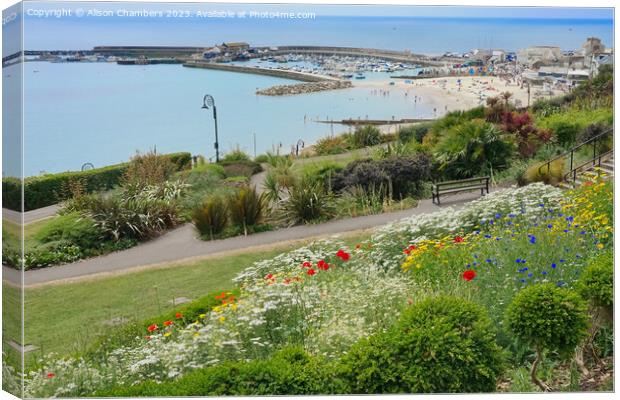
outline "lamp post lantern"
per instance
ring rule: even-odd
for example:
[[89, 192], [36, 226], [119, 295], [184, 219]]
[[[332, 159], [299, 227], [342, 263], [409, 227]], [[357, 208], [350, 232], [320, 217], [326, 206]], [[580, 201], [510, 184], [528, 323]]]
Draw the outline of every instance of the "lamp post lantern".
[[218, 135], [217, 114], [214, 99], [210, 94], [206, 94], [203, 99], [203, 104], [202, 109], [206, 109], [213, 108], [213, 115], [215, 127], [215, 141], [214, 146], [216, 154], [216, 162], [219, 162], [219, 148]]

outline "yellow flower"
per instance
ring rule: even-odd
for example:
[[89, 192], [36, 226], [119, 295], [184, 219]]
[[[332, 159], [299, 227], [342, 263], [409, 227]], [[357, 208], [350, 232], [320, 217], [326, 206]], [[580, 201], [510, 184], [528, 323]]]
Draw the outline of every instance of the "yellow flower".
[[201, 314], [200, 313], [199, 318], [204, 319], [206, 316], [206, 314]]
[[223, 316], [222, 315], [219, 319], [219, 322], [222, 323], [227, 319]]
[[171, 332], [167, 332], [162, 336], [167, 337], [171, 335]]
[[604, 247], [604, 245], [602, 243], [598, 243], [596, 247], [599, 249], [603, 249]]

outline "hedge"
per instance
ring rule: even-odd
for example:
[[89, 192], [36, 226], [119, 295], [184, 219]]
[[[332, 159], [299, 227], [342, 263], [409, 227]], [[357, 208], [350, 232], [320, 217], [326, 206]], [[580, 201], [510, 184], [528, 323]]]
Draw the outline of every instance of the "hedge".
[[[24, 182], [24, 211], [31, 210], [55, 204], [68, 198], [68, 193], [63, 193], [63, 189], [70, 182], [78, 180], [82, 181], [87, 192], [91, 192], [110, 189], [118, 185], [129, 163], [123, 163], [110, 166], [84, 171], [67, 172], [30, 177], [26, 178]], [[2, 185], [2, 191], [3, 207], [17, 211], [21, 211], [21, 181], [16, 178], [3, 178]], [[191, 164], [191, 154], [186, 152], [165, 154], [179, 171], [188, 168]]]

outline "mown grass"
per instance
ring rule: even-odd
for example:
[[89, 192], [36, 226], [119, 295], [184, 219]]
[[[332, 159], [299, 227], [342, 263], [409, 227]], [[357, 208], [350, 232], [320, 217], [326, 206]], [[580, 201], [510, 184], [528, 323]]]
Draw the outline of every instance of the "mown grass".
[[[311, 241], [304, 241], [274, 247], [267, 250], [245, 252], [219, 256], [185, 265], [146, 270], [114, 276], [63, 284], [55, 284], [25, 289], [25, 341], [40, 348], [27, 355], [27, 364], [31, 364], [36, 358], [51, 352], [63, 355], [83, 352], [97, 338], [111, 329], [105, 322], [113, 318], [124, 317], [129, 322], [138, 322], [173, 310], [172, 299], [180, 297], [196, 299], [218, 290], [228, 290], [234, 288], [233, 277], [256, 261], [271, 258], [279, 254], [303, 246]], [[354, 244], [369, 237], [368, 233], [353, 233], [342, 237], [347, 244]], [[7, 294], [18, 294], [18, 290], [5, 284], [3, 288]], [[19, 309], [12, 305], [4, 312], [10, 314]], [[14, 321], [18, 315], [4, 315]], [[12, 336], [16, 332], [6, 332]]]

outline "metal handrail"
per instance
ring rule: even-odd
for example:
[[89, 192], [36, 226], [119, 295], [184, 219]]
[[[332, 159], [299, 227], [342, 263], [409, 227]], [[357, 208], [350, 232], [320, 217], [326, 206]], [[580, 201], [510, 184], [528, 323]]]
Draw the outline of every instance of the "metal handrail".
[[574, 153], [578, 150], [586, 145], [593, 143], [594, 147], [593, 149], [594, 153], [591, 162], [597, 158], [596, 152], [597, 148], [597, 143], [611, 132], [613, 132], [613, 128], [611, 128], [598, 135], [585, 141], [565, 152], [555, 157], [543, 164], [539, 167], [538, 172], [541, 176], [543, 173], [543, 168], [547, 166], [547, 175], [550, 171], [550, 167], [553, 162], [566, 157], [566, 156], [570, 155], [570, 171], [573, 172], [574, 157]]
[[[568, 181], [571, 177], [573, 185], [575, 184], [578, 172], [583, 168], [587, 166], [598, 167], [600, 168], [604, 158], [614, 153], [612, 149], [604, 153], [600, 154], [594, 158], [587, 161], [572, 169], [571, 171], [564, 175], [563, 180]], [[600, 171], [598, 171], [597, 175], [600, 175]]]

